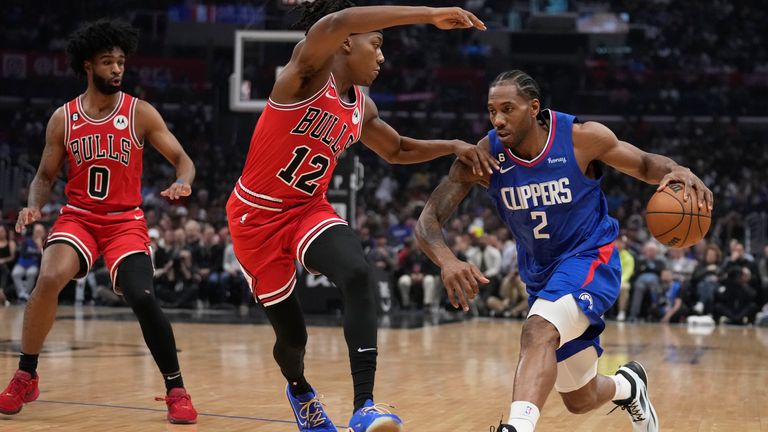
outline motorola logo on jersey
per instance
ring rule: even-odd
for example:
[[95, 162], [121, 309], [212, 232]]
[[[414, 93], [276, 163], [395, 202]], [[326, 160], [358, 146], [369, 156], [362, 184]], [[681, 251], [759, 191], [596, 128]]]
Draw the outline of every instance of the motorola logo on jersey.
[[360, 122], [361, 119], [360, 112], [359, 108], [355, 108], [352, 118], [352, 123], [356, 125]]
[[[341, 152], [355, 142], [354, 134], [348, 124], [343, 123], [337, 127], [340, 119], [332, 113], [313, 107], [308, 107], [304, 115], [291, 131], [290, 133], [294, 135], [308, 135], [315, 140], [319, 140], [330, 148], [330, 149], [337, 159]], [[339, 145], [342, 141], [344, 145]]]
[[114, 119], [113, 123], [114, 127], [119, 130], [123, 130], [128, 127], [128, 119], [123, 115], [119, 115]]
[[131, 141], [126, 138], [120, 138], [117, 143], [113, 134], [107, 134], [105, 140], [102, 140], [102, 134], [89, 135], [70, 141], [68, 145], [77, 166], [89, 161], [96, 159], [108, 159], [119, 162], [125, 166], [129, 165], [130, 159]]
[[569, 185], [569, 180], [566, 176], [557, 180], [555, 180], [513, 187], [505, 187], [500, 189], [500, 193], [504, 203], [507, 208], [512, 211], [529, 209], [537, 207], [541, 205], [550, 206], [572, 203], [572, 195]]

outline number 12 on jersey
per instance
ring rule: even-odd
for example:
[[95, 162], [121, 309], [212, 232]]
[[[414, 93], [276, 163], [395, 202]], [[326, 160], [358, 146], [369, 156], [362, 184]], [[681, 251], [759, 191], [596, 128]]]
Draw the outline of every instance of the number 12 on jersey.
[[319, 185], [316, 180], [323, 177], [330, 165], [330, 161], [326, 156], [319, 154], [314, 155], [309, 161], [308, 164], [315, 169], [296, 177], [297, 170], [303, 165], [309, 154], [310, 148], [305, 146], [301, 146], [294, 149], [294, 156], [287, 166], [280, 170], [277, 174], [278, 177], [290, 186], [311, 196]]
[[547, 227], [548, 222], [547, 219], [546, 212], [542, 211], [532, 211], [530, 214], [533, 221], [540, 220], [542, 221], [535, 227], [533, 229], [534, 238], [539, 239], [549, 239], [550, 235], [547, 233], [543, 233], [542, 230]]

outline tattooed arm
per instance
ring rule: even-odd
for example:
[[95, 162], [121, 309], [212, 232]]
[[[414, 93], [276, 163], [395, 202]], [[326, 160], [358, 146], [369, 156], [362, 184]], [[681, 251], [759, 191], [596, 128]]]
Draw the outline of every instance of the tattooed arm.
[[[469, 311], [469, 301], [477, 295], [479, 290], [478, 283], [484, 284], [489, 282], [476, 266], [459, 260], [445, 242], [442, 230], [443, 226], [475, 184], [481, 184], [487, 188], [490, 176], [486, 171], [481, 175], [475, 174], [470, 167], [457, 159], [451, 168], [448, 177], [444, 179], [431, 195], [418, 221], [416, 228], [416, 238], [420, 247], [431, 260], [441, 268], [441, 276], [451, 304], [457, 309], [460, 304], [464, 311]], [[487, 150], [489, 146], [486, 137], [477, 145]]]

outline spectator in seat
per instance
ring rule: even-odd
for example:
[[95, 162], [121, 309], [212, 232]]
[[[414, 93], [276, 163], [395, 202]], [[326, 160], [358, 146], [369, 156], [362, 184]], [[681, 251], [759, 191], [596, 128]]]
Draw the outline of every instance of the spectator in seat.
[[756, 301], [757, 295], [756, 290], [749, 284], [752, 277], [751, 270], [747, 267], [730, 266], [724, 284], [720, 287], [715, 295], [713, 316], [716, 322], [723, 324], [731, 324], [742, 325], [754, 322], [755, 315], [760, 308]]
[[8, 284], [11, 273], [11, 267], [16, 255], [16, 241], [11, 237], [10, 232], [7, 226], [0, 224], [0, 306], [8, 306], [9, 304], [6, 294], [9, 288], [9, 284]]
[[667, 267], [667, 263], [663, 256], [659, 256], [659, 250], [657, 242], [653, 240], [644, 243], [641, 257], [636, 261], [635, 270], [636, 277], [633, 284], [633, 290], [631, 298], [630, 321], [636, 321], [640, 316], [643, 304], [647, 296], [654, 292], [658, 292], [660, 288], [659, 284], [661, 271]]
[[26, 302], [29, 298], [31, 291], [34, 286], [39, 270], [42, 253], [46, 235], [46, 230], [44, 226], [40, 224], [34, 224], [31, 234], [24, 237], [18, 249], [19, 256], [18, 260], [11, 273], [16, 289], [17, 297], [21, 300]]

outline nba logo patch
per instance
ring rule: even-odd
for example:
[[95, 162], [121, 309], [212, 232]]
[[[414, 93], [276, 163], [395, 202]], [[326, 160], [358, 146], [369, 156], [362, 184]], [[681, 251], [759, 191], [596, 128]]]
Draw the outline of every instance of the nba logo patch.
[[127, 128], [128, 124], [127, 118], [123, 115], [119, 115], [114, 119], [113, 124], [115, 128], [119, 130], [123, 130]]
[[524, 415], [528, 416], [529, 415], [531, 414], [532, 408], [529, 406], [525, 408]]
[[352, 116], [352, 123], [356, 125], [360, 122], [360, 113], [359, 108], [355, 108], [355, 109]]
[[586, 293], [582, 293], [579, 297], [579, 300], [584, 301], [589, 303], [588, 309], [592, 310], [593, 306], [593, 301], [592, 296], [588, 293], [584, 292]]

